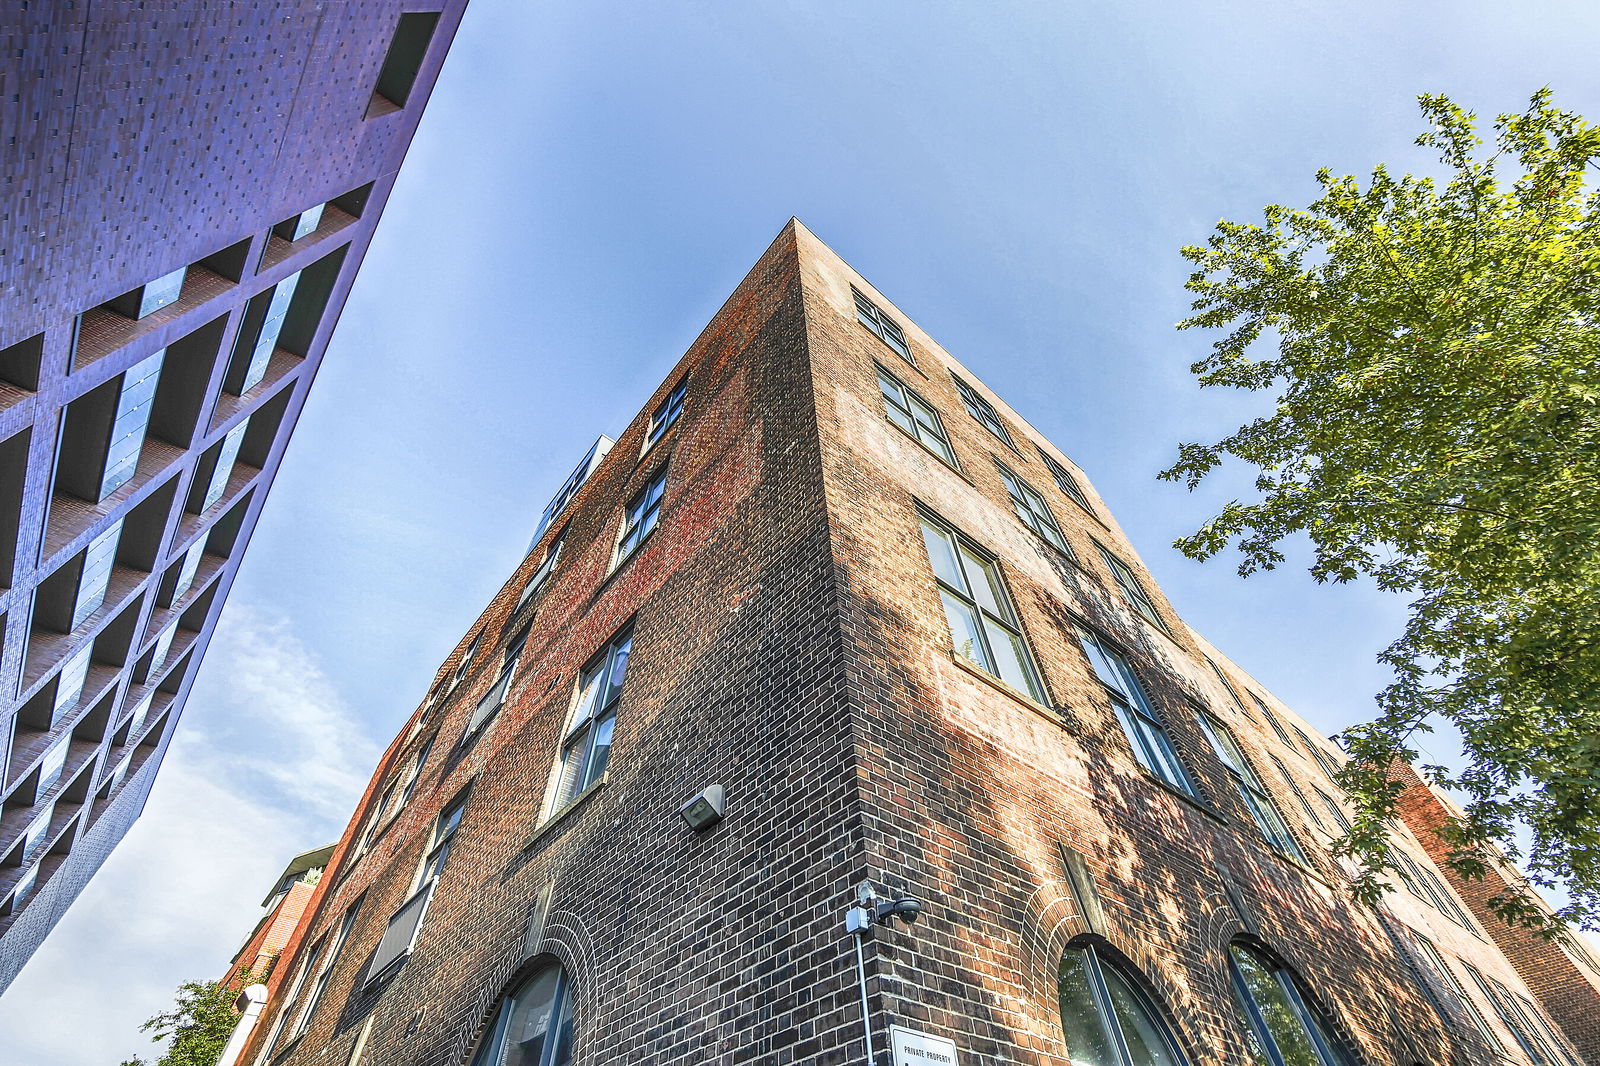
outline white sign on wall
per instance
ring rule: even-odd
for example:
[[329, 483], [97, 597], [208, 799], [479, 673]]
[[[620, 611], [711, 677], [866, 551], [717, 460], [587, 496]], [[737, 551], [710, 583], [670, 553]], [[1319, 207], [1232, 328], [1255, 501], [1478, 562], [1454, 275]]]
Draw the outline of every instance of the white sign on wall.
[[953, 1041], [897, 1026], [890, 1026], [892, 1057], [892, 1066], [959, 1066], [958, 1049]]

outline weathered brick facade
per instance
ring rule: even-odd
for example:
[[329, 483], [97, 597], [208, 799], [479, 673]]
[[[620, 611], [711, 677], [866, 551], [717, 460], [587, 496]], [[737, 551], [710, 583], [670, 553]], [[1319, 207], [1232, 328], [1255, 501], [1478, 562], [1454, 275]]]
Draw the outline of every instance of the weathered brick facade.
[[0, 7], [0, 87], [0, 456], [0, 992], [5, 989], [141, 813], [250, 535], [463, 10], [466, 0], [265, 0], [96, 3], [7, 3]]
[[[798, 223], [789, 224], [441, 668], [434, 690], [388, 751], [319, 889], [316, 918], [285, 953], [250, 1055], [257, 1062], [458, 1066], [468, 1060], [503, 996], [523, 975], [558, 961], [572, 982], [576, 1063], [839, 1064], [865, 1061], [853, 947], [841, 921], [860, 881], [926, 901], [918, 925], [878, 927], [864, 939], [877, 1062], [887, 1064], [890, 1024], [954, 1039], [964, 1063], [1067, 1064], [1057, 977], [1068, 944], [1090, 942], [1154, 1003], [1192, 1064], [1253, 1062], [1229, 985], [1227, 947], [1244, 940], [1292, 971], [1330, 1030], [1364, 1064], [1497, 1063], [1462, 1007], [1424, 981], [1409, 929], [1423, 934], [1458, 971], [1461, 960], [1521, 991], [1516, 972], [1481, 933], [1410, 892], [1394, 892], [1381, 915], [1351, 905], [1326, 843], [1339, 833], [1333, 748], [1180, 621], [1078, 469]], [[957, 659], [920, 529], [926, 511], [994, 556], [1042, 675], [1046, 704]], [[631, 619], [632, 651], [605, 778], [551, 817], [546, 803], [581, 668]], [[1181, 795], [1139, 764], [1075, 633], [1085, 624], [1122, 649], [1159, 712], [1198, 795]], [[439, 815], [467, 789], [465, 809], [408, 957], [386, 976], [365, 980], [387, 924], [414, 891]], [[1197, 721], [1202, 706], [1233, 734], [1305, 854], [1302, 862], [1270, 847]], [[937, 410], [959, 471], [886, 419], [875, 360]], [[627, 504], [666, 465], [659, 526], [632, 556], [612, 569]], [[1064, 534], [1070, 557], [1020, 521], [995, 460], [1038, 491]], [[528, 644], [497, 716], [464, 746], [473, 709], [498, 678], [505, 645], [528, 625]], [[678, 806], [709, 784], [726, 786], [727, 819], [698, 834], [678, 818]], [[905, 330], [910, 360], [858, 321], [852, 285]], [[1124, 561], [1152, 598], [1152, 621], [1132, 610], [1101, 548]], [[992, 403], [1013, 445], [968, 414], [952, 372]], [[686, 383], [682, 418], [647, 450], [652, 412]], [[350, 929], [305, 1024], [298, 1019], [345, 918]], [[517, 603], [558, 537], [560, 559], [537, 597]], [[1490, 1033], [1525, 1063], [1488, 1003], [1476, 1003]], [[1045, 454], [1082, 487], [1081, 505], [1051, 476]], [[1395, 845], [1431, 874], [1427, 854], [1404, 834]]]

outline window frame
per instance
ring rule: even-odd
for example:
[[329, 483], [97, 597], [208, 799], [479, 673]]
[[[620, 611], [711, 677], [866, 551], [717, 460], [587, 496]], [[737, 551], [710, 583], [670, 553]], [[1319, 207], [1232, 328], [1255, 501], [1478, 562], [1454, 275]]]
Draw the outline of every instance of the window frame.
[[1043, 495], [996, 457], [995, 463], [1017, 516], [1023, 523], [1048, 544], [1073, 562], [1077, 562], [1076, 554]]
[[1162, 633], [1170, 636], [1171, 632], [1152, 599], [1131, 567], [1120, 557], [1096, 539], [1095, 544], [1123, 599], [1135, 613], [1158, 628]]
[[[947, 522], [919, 506], [916, 511], [925, 548], [930, 530], [936, 535], [948, 539], [963, 587], [955, 587], [941, 574], [928, 547], [929, 567], [950, 635], [952, 657], [988, 675], [1001, 684], [1045, 708], [1053, 708], [1043, 676], [997, 557]], [[991, 623], [1013, 641], [1021, 653], [1017, 660], [1025, 687], [1019, 687], [999, 672], [999, 659], [992, 646], [993, 638], [986, 623]], [[957, 640], [958, 630], [952, 621], [947, 596], [955, 598], [977, 623], [970, 631], [976, 636], [976, 649], [985, 661], [981, 662], [961, 653]], [[979, 566], [993, 602], [993, 609], [979, 596], [974, 576], [967, 571], [968, 561]]]
[[614, 551], [612, 571], [616, 570], [636, 555], [658, 526], [664, 500], [668, 471], [667, 465], [663, 464], [647, 476], [639, 489], [629, 497], [623, 509], [623, 516]]
[[460, 744], [464, 747], [472, 743], [498, 715], [507, 700], [512, 682], [519, 667], [531, 631], [530, 627], [524, 627], [505, 645], [502, 667], [494, 682], [478, 700], [463, 732]]
[[336, 932], [324, 936], [323, 944], [326, 949], [321, 954], [321, 961], [315, 977], [311, 980], [309, 989], [287, 1038], [290, 1042], [297, 1039], [308, 1029], [312, 1016], [320, 1003], [357, 917], [364, 898], [359, 898], [345, 909]]
[[913, 367], [918, 367], [903, 328], [852, 283], [850, 287], [855, 307], [856, 320]]
[[[1201, 796], [1193, 777], [1181, 758], [1162, 717], [1150, 701], [1128, 659], [1120, 648], [1086, 625], [1079, 622], [1076, 626], [1078, 645], [1087, 662], [1090, 674], [1106, 692], [1136, 762], [1165, 785], [1200, 803]], [[1162, 770], [1164, 765], [1177, 779]], [[1096, 654], [1104, 661], [1104, 671]]]
[[[428, 848], [414, 877], [412, 890], [387, 921], [384, 934], [362, 981], [362, 988], [369, 987], [400, 968], [414, 950], [444, 867], [449, 857], [470, 796], [470, 783], [441, 810], [435, 821]], [[406, 946], [380, 967], [382, 946], [400, 916], [406, 913], [416, 903], [417, 911]]]
[[512, 613], [520, 611], [530, 603], [538, 600], [546, 589], [559, 562], [566, 530], [564, 526], [553, 537], [542, 561], [529, 576], [521, 592]]
[[1429, 938], [1413, 929], [1407, 928], [1416, 947], [1417, 953], [1424, 963], [1434, 974], [1445, 991], [1449, 993], [1467, 1015], [1491, 1051], [1502, 1056], [1507, 1055], [1504, 1043], [1489, 1025], [1486, 1018], [1468, 995], [1443, 956]]
[[1071, 1055], [1073, 1050], [1066, 1036], [1066, 1026], [1061, 987], [1064, 983], [1069, 953], [1078, 953], [1085, 961], [1083, 968], [1085, 983], [1103, 1035], [1112, 1053], [1118, 1060], [1117, 1066], [1135, 1066], [1128, 1040], [1116, 1011], [1104, 972], [1110, 970], [1132, 994], [1136, 1004], [1165, 1045], [1165, 1049], [1174, 1066], [1188, 1066], [1190, 1062], [1167, 1019], [1167, 1014], [1146, 990], [1146, 982], [1129, 966], [1120, 964], [1115, 958], [1101, 958], [1103, 953], [1094, 941], [1069, 944], [1060, 964], [1057, 999], [1064, 1044]]
[[[556, 976], [547, 1016], [551, 1023], [545, 1032], [556, 1034], [541, 1051], [539, 1061], [523, 1066], [568, 1066], [573, 1060], [576, 1041], [572, 990], [574, 984], [564, 967], [552, 961], [526, 973], [501, 996], [495, 1010], [469, 1060], [471, 1066], [499, 1066], [506, 1050], [505, 1042], [511, 1017], [518, 1007], [517, 997], [553, 971]], [[563, 1053], [565, 1058], [557, 1059], [557, 1055]]]
[[647, 452], [657, 444], [677, 422], [683, 411], [686, 403], [687, 375], [684, 375], [668, 393], [652, 412], [646, 431], [642, 452]]
[[[938, 410], [890, 370], [874, 359], [873, 364], [877, 373], [878, 388], [886, 419], [893, 425], [949, 467], [959, 472], [962, 468]], [[900, 393], [900, 400], [896, 400], [888, 391], [891, 385]], [[905, 419], [910, 428], [895, 418], [896, 412]], [[928, 416], [925, 422], [918, 414]]]
[[1236, 941], [1227, 947], [1229, 980], [1237, 1008], [1241, 1009], [1250, 1030], [1255, 1034], [1256, 1042], [1270, 1066], [1284, 1066], [1285, 1062], [1276, 1040], [1266, 1022], [1263, 1009], [1250, 989], [1239, 965], [1237, 955], [1245, 954], [1271, 977], [1282, 991], [1286, 1002], [1323, 1066], [1356, 1066], [1356, 1061], [1347, 1047], [1331, 1042], [1339, 1039], [1338, 1034], [1330, 1032], [1331, 1024], [1306, 998], [1297, 975], [1288, 967], [1248, 945]]
[[1302, 864], [1309, 865], [1307, 858], [1274, 800], [1228, 727], [1203, 708], [1196, 708], [1197, 720], [1218, 759], [1232, 779], [1241, 798], [1263, 835], [1276, 850]]
[[[618, 709], [624, 692], [635, 633], [631, 619], [615, 633], [579, 670], [567, 722], [556, 754], [546, 820], [556, 817], [604, 777], [610, 763], [610, 752]], [[594, 758], [597, 738], [603, 731], [606, 737], [606, 754], [596, 771]], [[592, 683], [595, 695], [592, 700], [585, 699]], [[616, 676], [620, 659], [620, 677]]]
[[1035, 442], [1035, 448], [1061, 492], [1092, 517], [1098, 517], [1074, 475], [1066, 467], [1045, 451], [1043, 447]]
[[1015, 452], [1017, 449], [1013, 439], [995, 407], [969, 383], [951, 370], [950, 373], [964, 406], [972, 417]]

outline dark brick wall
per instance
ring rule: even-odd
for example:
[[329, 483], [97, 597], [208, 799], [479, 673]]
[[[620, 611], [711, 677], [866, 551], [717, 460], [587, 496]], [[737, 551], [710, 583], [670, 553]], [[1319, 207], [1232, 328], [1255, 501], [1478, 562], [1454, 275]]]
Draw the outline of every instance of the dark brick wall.
[[[370, 1018], [365, 1063], [458, 1066], [523, 963], [525, 918], [544, 887], [554, 886], [542, 947], [575, 977], [579, 1062], [855, 1064], [864, 1056], [851, 950], [841, 919], [861, 878], [926, 899], [927, 915], [914, 929], [877, 930], [867, 941], [873, 1034], [885, 1062], [889, 1024], [903, 1023], [955, 1038], [966, 1061], [1065, 1066], [1055, 983], [1063, 949], [1089, 926], [1063, 872], [1062, 842], [1084, 854], [1102, 899], [1104, 945], [1129, 960], [1196, 1064], [1251, 1062], [1226, 985], [1226, 946], [1246, 936], [1294, 967], [1332, 1023], [1373, 1066], [1491, 1062], [1459, 1019], [1435, 1007], [1373, 913], [1351, 906], [1327, 846], [1336, 830], [1299, 808], [1284, 774], [1307, 795], [1337, 790], [1303, 744], [1280, 741], [1258, 707], [1237, 705], [1204, 661], [1207, 654], [1333, 761], [1337, 751], [1190, 631], [1165, 602], [1085, 478], [1093, 516], [1060, 494], [1033, 448], [1038, 434], [996, 399], [1021, 452], [1012, 452], [964, 411], [946, 367], [961, 368], [901, 315], [919, 365], [913, 368], [855, 321], [851, 283], [899, 314], [802, 226], [790, 224], [646, 406], [568, 509], [563, 563], [534, 612], [526, 668], [494, 725], [464, 756], [450, 754], [479, 695], [492, 683], [521, 584], [544, 555], [537, 547], [481, 618], [490, 636], [458, 691], [420, 710], [386, 758], [327, 878], [309, 944], [365, 893], [356, 929], [305, 1038], [274, 1061], [343, 1063]], [[1052, 706], [1042, 707], [954, 660], [917, 523], [918, 501], [997, 554], [1047, 683]], [[607, 782], [566, 815], [540, 827], [543, 801], [579, 667], [630, 616], [637, 628]], [[1197, 803], [1162, 787], [1135, 762], [1071, 631], [1080, 617], [1124, 644], [1205, 797]], [[409, 893], [434, 819], [470, 780], [474, 785], [452, 855], [412, 957], [383, 988], [356, 989], [387, 920]], [[1194, 721], [1201, 704], [1231, 727], [1295, 831], [1308, 862], [1289, 861], [1268, 847]], [[940, 410], [963, 468], [953, 472], [885, 420], [872, 365], [877, 358]], [[1516, 981], [1490, 943], [1398, 892], [1385, 905], [1384, 920], [1423, 931], [1444, 952]], [[423, 787], [363, 858], [347, 860], [376, 794], [436, 727]], [[622, 506], [670, 454], [662, 525], [638, 556], [607, 578]], [[1081, 560], [1074, 565], [1017, 521], [990, 456], [999, 455], [1048, 499]], [[1170, 636], [1128, 610], [1098, 555], [1095, 539], [1129, 561], [1157, 602]], [[729, 819], [698, 836], [675, 819], [676, 806], [710, 782], [728, 786]], [[647, 414], [686, 373], [689, 393], [681, 423], [641, 459]], [[270, 1028], [294, 964], [282, 968], [256, 1043]], [[476, 625], [440, 671], [442, 690]], [[1428, 863], [1412, 838], [1396, 843]]]

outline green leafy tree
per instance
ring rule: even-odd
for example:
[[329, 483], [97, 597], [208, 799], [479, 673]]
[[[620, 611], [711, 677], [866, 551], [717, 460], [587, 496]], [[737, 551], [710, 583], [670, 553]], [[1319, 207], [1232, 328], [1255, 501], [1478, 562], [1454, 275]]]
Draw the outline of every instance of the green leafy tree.
[[1412, 738], [1438, 726], [1458, 732], [1465, 765], [1424, 770], [1463, 799], [1463, 814], [1448, 830], [1455, 869], [1480, 877], [1499, 849], [1522, 862], [1535, 885], [1565, 889], [1571, 901], [1552, 916], [1525, 889], [1501, 895], [1494, 906], [1502, 918], [1556, 935], [1568, 920], [1593, 928], [1600, 918], [1600, 291], [1600, 194], [1590, 182], [1600, 149], [1600, 130], [1556, 107], [1543, 89], [1522, 113], [1499, 116], [1486, 145], [1474, 116], [1440, 95], [1419, 98], [1430, 127], [1415, 143], [1438, 152], [1437, 176], [1395, 176], [1380, 165], [1366, 181], [1319, 172], [1320, 195], [1305, 209], [1268, 206], [1261, 225], [1222, 221], [1204, 246], [1186, 248], [1194, 313], [1178, 327], [1226, 330], [1193, 369], [1201, 384], [1270, 392], [1273, 409], [1214, 444], [1185, 444], [1163, 478], [1195, 486], [1231, 457], [1255, 468], [1254, 497], [1229, 503], [1177, 548], [1201, 561], [1234, 546], [1242, 576], [1283, 563], [1285, 541], [1310, 542], [1316, 581], [1346, 582], [1363, 577], [1410, 600], [1407, 626], [1380, 656], [1395, 672], [1374, 719], [1341, 734], [1353, 762], [1341, 776], [1360, 813], [1340, 849], [1361, 861], [1356, 893], [1370, 902], [1383, 892], [1385, 826], [1398, 793], [1385, 768], [1418, 758]]
[[151, 1032], [153, 1042], [169, 1041], [166, 1051], [152, 1064], [136, 1056], [124, 1061], [120, 1066], [215, 1066], [231, 1035], [240, 1016], [234, 1007], [241, 989], [264, 979], [264, 975], [241, 970], [228, 981], [185, 982], [178, 988], [174, 1009], [155, 1015], [141, 1025], [141, 1031]]

